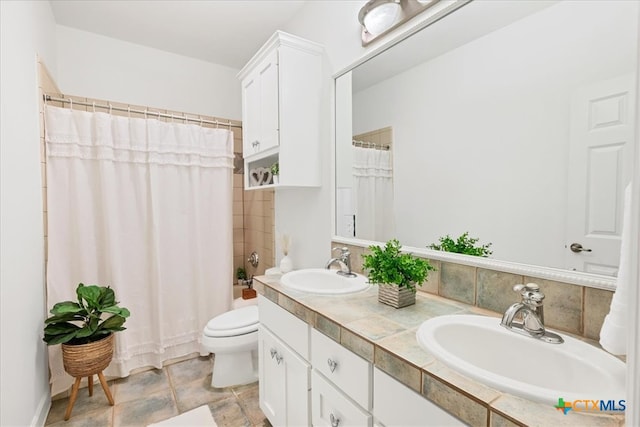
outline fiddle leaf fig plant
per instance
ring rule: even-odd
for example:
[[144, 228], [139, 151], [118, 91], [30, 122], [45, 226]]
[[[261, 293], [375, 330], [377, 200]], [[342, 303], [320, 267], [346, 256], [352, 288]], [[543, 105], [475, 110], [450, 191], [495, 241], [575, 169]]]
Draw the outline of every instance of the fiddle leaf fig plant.
[[427, 248], [437, 250], [476, 256], [487, 257], [492, 254], [491, 247], [492, 243], [481, 245], [476, 245], [480, 238], [472, 238], [468, 236], [469, 232], [465, 232], [455, 240], [454, 240], [448, 235], [439, 238], [439, 244], [432, 244], [427, 246]]
[[396, 239], [392, 239], [387, 242], [383, 248], [373, 245], [368, 248], [372, 253], [363, 255], [363, 268], [367, 271], [369, 282], [377, 284], [396, 284], [400, 287], [406, 287], [416, 292], [416, 285], [421, 286], [428, 277], [428, 272], [436, 269], [426, 259], [418, 258], [409, 253], [401, 253], [401, 243]]
[[[121, 331], [126, 329], [123, 325], [130, 313], [127, 308], [119, 307], [113, 290], [109, 287], [94, 285], [85, 286], [81, 282], [76, 289], [77, 301], [65, 301], [56, 303], [50, 311], [52, 316], [45, 320], [44, 341], [49, 345], [65, 343], [72, 344], [84, 344], [96, 341], [114, 332]], [[110, 316], [104, 317], [105, 313]]]

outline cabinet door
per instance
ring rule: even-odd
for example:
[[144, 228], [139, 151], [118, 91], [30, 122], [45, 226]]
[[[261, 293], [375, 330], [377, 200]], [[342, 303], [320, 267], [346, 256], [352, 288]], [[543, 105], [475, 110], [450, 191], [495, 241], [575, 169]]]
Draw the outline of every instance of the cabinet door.
[[261, 116], [258, 143], [258, 152], [264, 151], [279, 144], [279, 87], [278, 64], [278, 51], [274, 50], [260, 65], [258, 71], [260, 78], [260, 110]]
[[262, 62], [258, 64], [255, 70], [242, 81], [243, 113], [243, 148], [245, 157], [259, 153], [278, 145], [279, 141], [279, 89], [278, 66], [278, 53], [275, 49]]
[[285, 425], [285, 413], [286, 409], [285, 396], [285, 366], [282, 362], [278, 363], [276, 356], [283, 357], [277, 354], [281, 346], [276, 338], [265, 328], [261, 325], [259, 329], [259, 404], [262, 411], [274, 426]]
[[259, 356], [260, 380], [259, 384], [260, 400], [260, 407], [273, 426], [305, 426], [310, 425], [310, 365], [302, 359], [269, 330], [260, 325]]
[[243, 133], [243, 154], [246, 156], [253, 153], [259, 139], [260, 123], [260, 87], [259, 74], [254, 72], [242, 81]]

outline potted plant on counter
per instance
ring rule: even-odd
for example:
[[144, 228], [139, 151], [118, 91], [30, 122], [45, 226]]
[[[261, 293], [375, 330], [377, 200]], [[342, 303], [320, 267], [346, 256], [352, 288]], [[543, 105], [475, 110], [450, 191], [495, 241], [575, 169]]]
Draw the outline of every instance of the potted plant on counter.
[[428, 277], [428, 272], [436, 269], [425, 259], [419, 258], [407, 253], [401, 253], [401, 246], [397, 238], [387, 241], [383, 248], [373, 245], [369, 247], [371, 253], [363, 255], [363, 267], [367, 273], [370, 283], [378, 285], [378, 298], [379, 302], [398, 308], [404, 307], [415, 304], [416, 286], [421, 286]]

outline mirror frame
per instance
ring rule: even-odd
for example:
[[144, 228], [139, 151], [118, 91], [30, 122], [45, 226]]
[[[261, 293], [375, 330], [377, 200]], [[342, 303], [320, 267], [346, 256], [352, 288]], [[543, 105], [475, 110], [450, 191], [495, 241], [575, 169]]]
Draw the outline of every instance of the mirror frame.
[[[614, 291], [616, 287], [617, 278], [582, 272], [522, 263], [459, 254], [403, 245], [403, 250], [418, 255], [435, 260], [489, 269], [588, 287]], [[332, 203], [332, 242], [351, 245], [366, 248], [372, 245], [381, 245], [385, 242], [371, 241], [345, 237], [336, 235], [336, 149], [337, 140], [336, 93], [336, 80], [370, 59], [398, 44], [402, 41], [443, 18], [473, 0], [455, 0], [451, 2], [442, 1], [437, 3], [443, 7], [434, 7], [430, 10], [438, 9], [413, 26], [400, 27], [396, 36], [381, 36], [382, 44], [366, 52], [358, 59], [332, 76], [333, 80], [333, 143], [332, 148], [333, 172], [331, 181]]]

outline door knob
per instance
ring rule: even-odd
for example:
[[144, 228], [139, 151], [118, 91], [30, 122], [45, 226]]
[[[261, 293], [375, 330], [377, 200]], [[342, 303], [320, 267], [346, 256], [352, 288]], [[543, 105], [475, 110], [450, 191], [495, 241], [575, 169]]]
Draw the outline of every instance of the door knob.
[[583, 246], [579, 243], [572, 243], [570, 246], [570, 250], [576, 253], [585, 252], [589, 252], [593, 251], [591, 249], [583, 248]]

